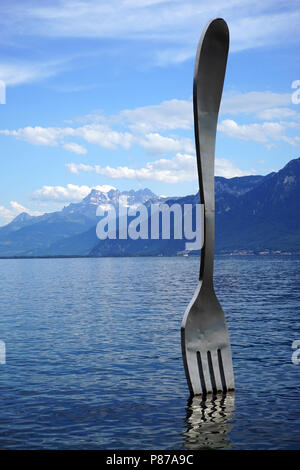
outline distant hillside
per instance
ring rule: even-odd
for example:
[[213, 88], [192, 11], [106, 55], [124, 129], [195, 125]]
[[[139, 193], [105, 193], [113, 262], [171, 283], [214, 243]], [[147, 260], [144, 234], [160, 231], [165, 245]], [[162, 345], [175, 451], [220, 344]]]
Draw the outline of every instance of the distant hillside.
[[247, 250], [261, 251], [260, 250], [300, 251], [300, 158], [289, 162], [284, 168], [277, 172], [269, 174], [263, 178], [251, 189], [242, 195], [233, 197], [227, 207], [224, 200], [216, 205], [216, 247], [218, 251]]
[[[175, 255], [185, 249], [185, 240], [99, 240], [96, 235], [96, 225], [100, 218], [96, 216], [96, 208], [100, 205], [113, 204], [116, 208], [120, 197], [126, 196], [129, 205], [134, 206], [143, 203], [149, 206], [153, 202], [164, 202], [170, 205], [175, 202], [181, 205], [199, 203], [199, 194], [165, 199], [160, 198], [148, 189], [121, 192], [114, 189], [107, 192], [92, 190], [90, 194], [79, 203], [70, 204], [61, 211], [33, 217], [25, 213], [19, 215], [9, 224], [0, 228], [0, 256], [57, 256], [61, 255], [102, 256], [165, 255]], [[300, 158], [289, 162], [283, 169], [265, 176], [247, 176], [228, 179], [221, 177], [215, 177], [216, 223], [215, 245], [217, 253], [225, 253], [247, 251], [257, 252], [266, 250], [279, 251], [300, 252], [300, 213], [299, 209], [300, 193]]]

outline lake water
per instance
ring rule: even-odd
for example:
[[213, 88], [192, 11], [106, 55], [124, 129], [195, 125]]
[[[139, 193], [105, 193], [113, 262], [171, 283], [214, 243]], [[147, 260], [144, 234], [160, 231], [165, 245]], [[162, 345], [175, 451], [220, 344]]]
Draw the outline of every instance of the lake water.
[[216, 291], [227, 317], [232, 346], [236, 385], [236, 393], [213, 401], [190, 400], [181, 357], [180, 327], [183, 314], [196, 286], [199, 267], [199, 258], [113, 258], [91, 259], [34, 259], [0, 260], [0, 339], [6, 343], [6, 364], [0, 364], [0, 449], [188, 449], [217, 448], [248, 449], [300, 449], [300, 366], [292, 362], [292, 342], [300, 339], [299, 305], [300, 301], [300, 257], [282, 256], [244, 256], [240, 257], [217, 257], [215, 264], [215, 283]]

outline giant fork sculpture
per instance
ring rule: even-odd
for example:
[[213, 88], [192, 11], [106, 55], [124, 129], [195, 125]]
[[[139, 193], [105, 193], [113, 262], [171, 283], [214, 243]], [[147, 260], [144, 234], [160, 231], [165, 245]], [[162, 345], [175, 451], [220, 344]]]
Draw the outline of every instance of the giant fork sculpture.
[[215, 149], [217, 122], [225, 74], [229, 44], [229, 32], [226, 22], [222, 19], [217, 18], [209, 23], [202, 34], [197, 51], [194, 73], [193, 96], [195, 138], [200, 194], [201, 201], [204, 205], [204, 242], [201, 254], [201, 262], [199, 282], [194, 295], [184, 315], [181, 330], [183, 359], [189, 388], [192, 395], [223, 392], [234, 389], [234, 380], [230, 342], [225, 317], [213, 288], [214, 236], [214, 171]]

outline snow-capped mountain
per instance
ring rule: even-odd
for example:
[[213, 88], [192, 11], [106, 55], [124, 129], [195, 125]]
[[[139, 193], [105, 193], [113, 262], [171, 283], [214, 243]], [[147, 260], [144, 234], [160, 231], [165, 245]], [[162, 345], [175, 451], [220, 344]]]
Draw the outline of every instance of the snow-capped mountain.
[[[111, 186], [104, 186], [102, 191], [98, 189], [92, 189], [90, 193], [81, 201], [77, 203], [72, 203], [65, 207], [60, 211], [44, 214], [40, 216], [30, 216], [25, 213], [20, 214], [11, 222], [5, 226], [0, 228], [0, 256], [35, 256], [69, 254], [74, 254], [72, 244], [66, 241], [71, 237], [75, 237], [93, 228], [95, 239], [92, 237], [96, 245], [97, 239], [95, 233], [95, 226], [98, 220], [96, 212], [98, 206], [112, 204], [115, 208], [120, 201], [124, 203], [126, 197], [127, 206], [137, 205], [151, 200], [156, 201], [160, 198], [147, 188], [134, 191], [121, 191]], [[86, 249], [80, 243], [79, 253], [86, 253]]]
[[[170, 205], [174, 203], [182, 205], [199, 203], [199, 194], [176, 198], [160, 198], [148, 189], [121, 191], [113, 187], [106, 187], [101, 190], [93, 189], [81, 202], [69, 204], [60, 211], [34, 217], [24, 213], [19, 215], [9, 224], [0, 228], [0, 256], [58, 256], [62, 255], [99, 256], [155, 255], [162, 254], [174, 255], [184, 249], [184, 240], [139, 240], [99, 240], [96, 235], [96, 225], [100, 219], [96, 215], [97, 206], [112, 204], [116, 209], [118, 204], [123, 204], [126, 199], [126, 206], [135, 206], [145, 202], [147, 207], [151, 202], [165, 202]], [[282, 169], [264, 176], [247, 176], [228, 179], [220, 177], [215, 177], [216, 252], [251, 251], [278, 251], [300, 252], [300, 219], [299, 215], [300, 181], [300, 158], [292, 160]]]

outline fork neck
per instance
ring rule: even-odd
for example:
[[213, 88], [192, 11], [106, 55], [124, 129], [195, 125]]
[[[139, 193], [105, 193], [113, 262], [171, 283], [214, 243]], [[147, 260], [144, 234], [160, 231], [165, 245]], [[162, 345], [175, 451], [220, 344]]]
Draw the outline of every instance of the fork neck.
[[214, 221], [215, 215], [214, 210], [210, 209], [210, 210], [204, 208], [204, 240], [203, 247], [201, 251], [201, 259], [199, 280], [209, 287], [213, 287], [213, 280], [214, 258]]
[[[201, 251], [200, 280], [207, 285], [213, 285], [214, 253], [215, 225], [214, 171], [215, 137], [214, 125], [210, 125], [208, 129], [204, 130], [202, 125], [205, 137], [202, 134], [200, 139], [200, 145], [197, 145], [197, 158], [199, 179], [200, 197], [201, 202], [204, 204], [204, 210], [203, 231], [204, 235], [203, 246]], [[210, 119], [216, 122], [215, 118]]]
[[203, 246], [201, 252], [201, 257], [200, 274], [199, 279], [206, 284], [213, 284], [214, 248], [215, 216], [215, 202], [214, 179], [215, 155], [216, 132], [217, 124], [217, 113], [199, 111], [197, 100], [198, 96], [195, 92], [194, 97], [194, 116], [195, 140], [198, 174], [199, 184], [200, 200], [204, 207], [203, 233], [204, 235]]

